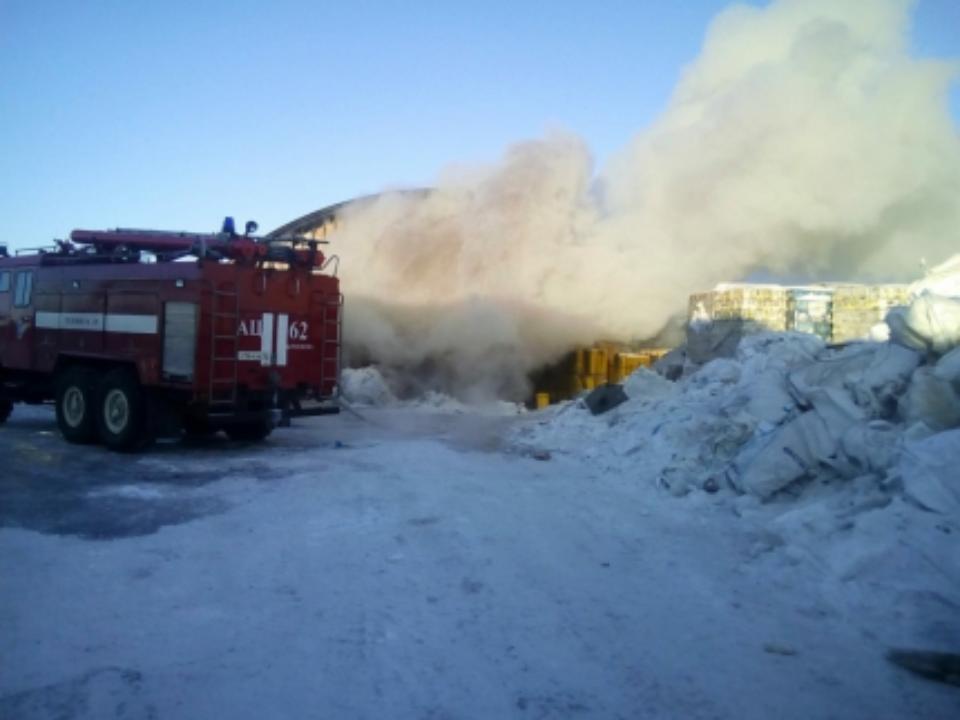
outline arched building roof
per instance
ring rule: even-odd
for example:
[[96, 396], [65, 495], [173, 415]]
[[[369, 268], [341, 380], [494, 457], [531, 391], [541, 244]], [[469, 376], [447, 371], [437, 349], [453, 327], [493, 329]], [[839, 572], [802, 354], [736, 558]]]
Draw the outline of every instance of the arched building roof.
[[414, 196], [426, 196], [431, 190], [424, 188], [405, 190], [391, 191], [362, 196], [327, 206], [306, 214], [283, 225], [270, 232], [266, 237], [273, 239], [295, 236], [310, 237], [317, 239], [323, 239], [335, 228], [339, 216], [346, 207], [373, 202], [381, 196], [396, 194]]

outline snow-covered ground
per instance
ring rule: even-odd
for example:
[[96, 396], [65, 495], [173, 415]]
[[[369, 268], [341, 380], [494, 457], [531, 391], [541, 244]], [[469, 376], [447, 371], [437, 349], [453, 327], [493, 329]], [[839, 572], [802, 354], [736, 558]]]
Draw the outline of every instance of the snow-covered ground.
[[[672, 458], [655, 440], [637, 449], [603, 447], [604, 416], [592, 418], [574, 404], [540, 414], [478, 413], [437, 402], [415, 406], [392, 404], [299, 423], [257, 447], [217, 440], [201, 446], [166, 445], [138, 458], [61, 443], [49, 410], [18, 408], [0, 439], [0, 717], [7, 718], [659, 718], [950, 718], [960, 710], [958, 689], [915, 677], [883, 660], [888, 646], [957, 647], [960, 591], [951, 567], [960, 529], [952, 516], [928, 512], [866, 486], [836, 495], [817, 487], [797, 500], [764, 502], [723, 489], [713, 495], [695, 488], [681, 498], [657, 480], [663, 466], [690, 467], [691, 458]], [[580, 430], [575, 444], [546, 442], [560, 437], [558, 411]], [[676, 392], [646, 377], [651, 400]]]

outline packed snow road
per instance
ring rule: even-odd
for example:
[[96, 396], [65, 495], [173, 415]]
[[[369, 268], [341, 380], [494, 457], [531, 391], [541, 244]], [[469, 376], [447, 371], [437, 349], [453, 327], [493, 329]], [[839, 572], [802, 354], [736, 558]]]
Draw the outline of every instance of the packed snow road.
[[868, 589], [842, 590], [815, 560], [785, 548], [763, 523], [738, 515], [735, 504], [704, 494], [674, 499], [650, 484], [559, 453], [542, 460], [498, 440], [507, 425], [527, 418], [391, 408], [305, 421], [256, 447], [215, 439], [203, 445], [163, 445], [140, 457], [63, 444], [50, 411], [18, 408], [0, 437], [0, 718], [57, 718], [418, 718], [948, 718], [960, 708], [957, 689], [918, 679], [884, 662], [883, 615], [853, 615], [849, 598]]

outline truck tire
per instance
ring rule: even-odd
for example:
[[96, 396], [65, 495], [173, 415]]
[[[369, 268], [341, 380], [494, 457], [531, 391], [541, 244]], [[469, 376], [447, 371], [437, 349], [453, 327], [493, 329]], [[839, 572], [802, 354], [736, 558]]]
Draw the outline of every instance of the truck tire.
[[59, 430], [68, 442], [76, 444], [87, 444], [95, 442], [97, 438], [96, 409], [96, 383], [93, 371], [82, 367], [69, 367], [57, 375], [56, 384], [56, 417]]
[[224, 430], [230, 439], [235, 441], [250, 442], [258, 442], [263, 440], [271, 434], [272, 428], [268, 421], [264, 420], [262, 421], [248, 422], [235, 424], [226, 426]]
[[6, 422], [12, 412], [13, 406], [13, 402], [8, 398], [0, 394], [0, 425]]
[[137, 451], [147, 446], [151, 439], [146, 398], [142, 388], [134, 374], [126, 369], [119, 369], [109, 372], [99, 385], [97, 423], [100, 440], [110, 449], [118, 451]]

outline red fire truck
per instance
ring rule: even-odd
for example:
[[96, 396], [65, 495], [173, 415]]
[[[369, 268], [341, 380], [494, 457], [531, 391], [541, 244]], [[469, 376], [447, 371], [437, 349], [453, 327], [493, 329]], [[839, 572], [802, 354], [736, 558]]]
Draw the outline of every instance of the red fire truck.
[[337, 413], [336, 395], [339, 376], [342, 298], [336, 273], [337, 257], [325, 258], [316, 241], [298, 237], [271, 239], [253, 237], [256, 223], [248, 223], [246, 235], [236, 234], [229, 217], [221, 233], [205, 234], [135, 230], [73, 231], [70, 241], [58, 241], [55, 247], [10, 256], [0, 247], [0, 424], [7, 419], [15, 403], [55, 403], [57, 422], [63, 437], [74, 443], [100, 442], [115, 450], [139, 450], [157, 435], [205, 434], [223, 430], [233, 439], [260, 440], [295, 416]]

